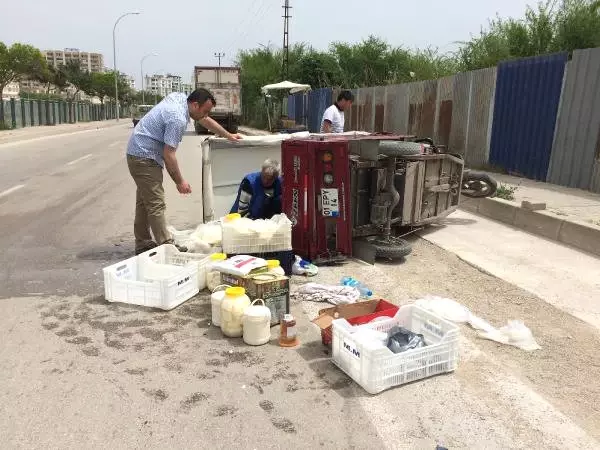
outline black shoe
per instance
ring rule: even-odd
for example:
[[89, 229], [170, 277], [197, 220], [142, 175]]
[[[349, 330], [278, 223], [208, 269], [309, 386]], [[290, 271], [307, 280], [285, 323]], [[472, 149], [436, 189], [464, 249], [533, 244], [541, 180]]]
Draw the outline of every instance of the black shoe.
[[136, 256], [140, 254], [150, 250], [157, 247], [158, 246], [156, 243], [152, 242], [147, 245], [146, 246], [135, 250], [135, 254]]
[[174, 244], [178, 251], [181, 252], [188, 252], [188, 247], [180, 245]]
[[169, 244], [174, 245], [179, 252], [188, 252], [188, 248], [185, 246], [179, 245], [175, 243], [173, 239], [167, 241], [165, 241], [164, 244]]

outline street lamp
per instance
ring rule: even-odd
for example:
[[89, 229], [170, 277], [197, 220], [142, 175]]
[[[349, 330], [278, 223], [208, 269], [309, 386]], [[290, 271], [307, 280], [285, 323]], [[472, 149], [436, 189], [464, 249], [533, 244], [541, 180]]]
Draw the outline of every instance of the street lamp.
[[115, 89], [116, 111], [116, 118], [118, 122], [120, 117], [118, 94], [118, 74], [116, 60], [116, 28], [118, 23], [125, 17], [129, 15], [139, 15], [141, 12], [135, 11], [133, 12], [129, 12], [122, 15], [117, 19], [114, 25], [113, 30], [113, 56], [115, 84]]
[[143, 63], [145, 59], [151, 56], [158, 56], [158, 54], [153, 52], [146, 55], [141, 59], [140, 63], [141, 75], [142, 79], [141, 83], [142, 91], [142, 104], [145, 104], [144, 82]]

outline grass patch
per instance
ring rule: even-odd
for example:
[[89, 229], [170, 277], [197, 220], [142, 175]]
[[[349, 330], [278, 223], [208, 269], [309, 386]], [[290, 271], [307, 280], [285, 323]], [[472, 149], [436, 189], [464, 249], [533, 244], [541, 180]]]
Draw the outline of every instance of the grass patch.
[[518, 186], [512, 186], [504, 184], [500, 184], [497, 189], [495, 196], [496, 198], [500, 198], [509, 201], [514, 201], [515, 199], [515, 195], [514, 195], [518, 188]]

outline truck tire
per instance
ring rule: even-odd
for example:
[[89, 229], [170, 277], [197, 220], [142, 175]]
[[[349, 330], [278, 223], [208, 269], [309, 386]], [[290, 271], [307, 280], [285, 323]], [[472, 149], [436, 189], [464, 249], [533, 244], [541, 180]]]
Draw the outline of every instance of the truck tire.
[[372, 245], [375, 249], [375, 254], [376, 258], [393, 259], [398, 259], [408, 256], [412, 251], [412, 247], [410, 243], [404, 239], [392, 236], [386, 238], [379, 236], [366, 237], [366, 241]]
[[233, 134], [239, 133], [238, 132], [238, 127], [239, 127], [237, 123], [235, 122], [233, 122], [230, 126], [228, 130], [226, 130]]
[[195, 122], [194, 125], [195, 128], [195, 132], [199, 135], [208, 134], [208, 130], [198, 122]]
[[381, 140], [379, 146], [379, 152], [384, 155], [391, 157], [397, 157], [417, 155], [421, 153], [422, 149], [422, 144], [413, 142], [405, 141]]

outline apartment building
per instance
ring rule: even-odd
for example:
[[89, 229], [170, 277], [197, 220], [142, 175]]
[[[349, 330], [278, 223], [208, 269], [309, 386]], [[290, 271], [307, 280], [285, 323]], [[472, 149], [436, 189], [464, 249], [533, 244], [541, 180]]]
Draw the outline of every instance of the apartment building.
[[103, 54], [83, 51], [73, 48], [67, 48], [63, 50], [47, 50], [43, 52], [44, 55], [48, 64], [56, 67], [60, 65], [65, 65], [71, 61], [78, 61], [81, 65], [82, 69], [91, 72], [100, 72], [104, 71], [104, 59]]
[[10, 82], [12, 83], [8, 83], [2, 91], [1, 95], [1, 99], [5, 101], [12, 99], [16, 99], [19, 98], [20, 88], [20, 86], [18, 82]]
[[135, 77], [125, 74], [122, 73], [122, 75], [126, 81], [130, 89], [132, 89], [134, 92], [136, 89]]
[[187, 94], [191, 93], [192, 89], [191, 84], [185, 83], [182, 82], [182, 77], [177, 75], [169, 74], [164, 75], [160, 74], [155, 74], [151, 76], [145, 76], [144, 89], [151, 92], [152, 94], [161, 96], [163, 97], [173, 92], [182, 92]]

